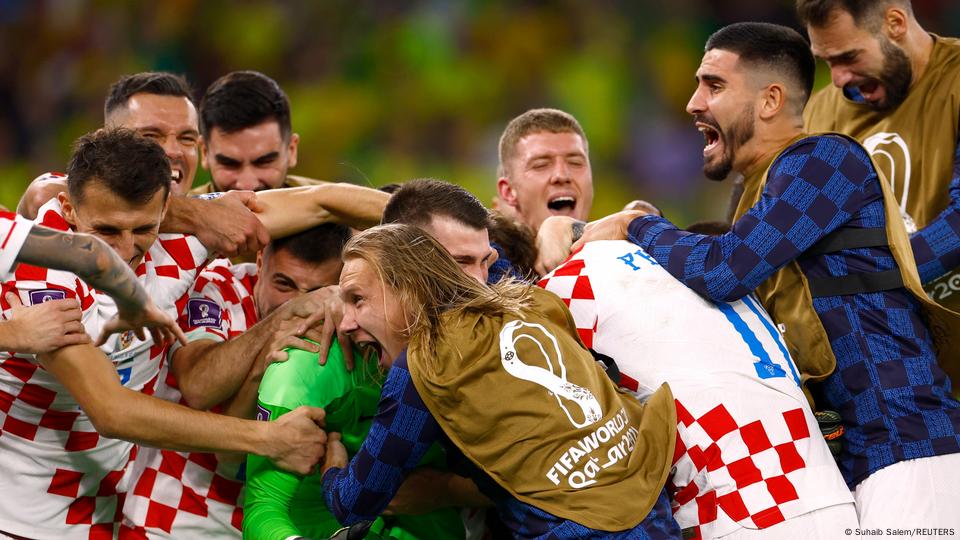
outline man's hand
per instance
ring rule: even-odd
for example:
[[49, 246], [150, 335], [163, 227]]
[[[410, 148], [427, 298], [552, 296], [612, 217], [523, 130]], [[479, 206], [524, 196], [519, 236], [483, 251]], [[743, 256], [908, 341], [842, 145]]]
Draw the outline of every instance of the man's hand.
[[321, 468], [321, 477], [331, 468], [345, 468], [349, 463], [349, 457], [346, 448], [342, 443], [340, 433], [330, 433], [327, 439], [326, 446], [326, 456]]
[[66, 346], [90, 343], [91, 339], [86, 333], [81, 321], [82, 313], [79, 302], [72, 298], [53, 300], [27, 307], [23, 306], [18, 296], [9, 291], [4, 297], [11, 308], [11, 318], [3, 324], [11, 325], [10, 334], [16, 346], [13, 350], [23, 353], [39, 354], [51, 352]]
[[23, 194], [17, 208], [17, 213], [24, 217], [32, 220], [37, 218], [38, 211], [45, 203], [54, 198], [60, 193], [67, 191], [67, 185], [66, 178], [62, 176], [53, 176], [42, 180], [36, 179], [30, 184]]
[[[343, 302], [340, 296], [340, 290], [338, 286], [332, 285], [317, 290], [289, 301], [281, 309], [285, 310], [287, 316], [301, 319], [301, 325], [296, 335], [306, 335], [319, 343], [319, 365], [325, 365], [330, 345], [334, 338], [338, 340], [347, 369], [351, 371], [354, 367], [353, 344], [351, 337], [339, 330], [340, 323], [343, 317]], [[322, 322], [322, 327], [319, 335], [311, 335], [311, 330]], [[283, 358], [277, 358], [272, 361], [281, 361], [286, 359], [283, 352]], [[306, 350], [315, 351], [314, 347]]]
[[639, 210], [651, 215], [662, 216], [661, 210], [647, 201], [641, 200], [634, 200], [624, 206], [623, 210], [627, 211], [632, 210]]
[[323, 409], [313, 407], [301, 406], [273, 421], [263, 423], [271, 431], [266, 441], [269, 446], [263, 454], [268, 457], [280, 468], [301, 475], [310, 474], [323, 457], [328, 445], [326, 433], [320, 428], [324, 426], [325, 414]]
[[569, 256], [571, 251], [570, 247], [576, 239], [574, 230], [583, 223], [571, 217], [565, 216], [549, 216], [541, 225], [536, 236], [537, 257], [535, 269], [542, 277], [557, 267]]
[[[292, 348], [318, 353], [321, 348], [313, 341], [319, 342], [320, 338], [319, 333], [306, 326], [303, 318], [292, 316], [288, 318], [281, 318], [276, 323], [276, 328], [270, 336], [268, 342], [261, 350], [258, 365], [254, 366], [257, 375], [262, 375], [269, 364], [276, 362], [285, 362], [290, 357], [285, 349]], [[311, 341], [302, 338], [308, 337]]]
[[118, 316], [107, 322], [97, 340], [96, 346], [103, 345], [112, 334], [129, 330], [133, 330], [135, 335], [141, 340], [145, 340], [146, 335], [144, 328], [148, 330], [155, 344], [168, 344], [178, 340], [183, 345], [187, 345], [187, 339], [176, 320], [170, 317], [156, 306], [152, 300], [148, 300], [146, 306], [142, 309], [137, 310], [119, 309]]
[[254, 213], [262, 211], [257, 202], [255, 193], [250, 191], [231, 191], [216, 199], [202, 202], [202, 216], [196, 230], [185, 232], [192, 232], [210, 252], [227, 258], [256, 253], [270, 242], [269, 233]]
[[583, 236], [573, 244], [571, 251], [575, 251], [579, 249], [588, 242], [599, 240], [623, 240], [627, 238], [629, 224], [635, 219], [648, 214], [648, 212], [641, 210], [625, 210], [590, 223], [586, 225]]

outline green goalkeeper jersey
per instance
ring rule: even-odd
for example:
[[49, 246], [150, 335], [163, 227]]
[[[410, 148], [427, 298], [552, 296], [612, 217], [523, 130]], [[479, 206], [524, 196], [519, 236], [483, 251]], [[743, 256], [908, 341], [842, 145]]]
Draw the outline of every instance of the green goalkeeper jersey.
[[[325, 366], [319, 366], [317, 354], [288, 348], [289, 358], [286, 362], [270, 364], [259, 387], [257, 414], [258, 420], [273, 420], [301, 405], [325, 408], [326, 414], [326, 431], [341, 433], [343, 443], [351, 457], [357, 452], [366, 436], [377, 410], [382, 379], [375, 359], [359, 360], [353, 372], [346, 369], [341, 350], [334, 339]], [[244, 507], [243, 536], [244, 540], [281, 540], [301, 536], [317, 539], [326, 539], [342, 526], [325, 505], [319, 472], [302, 476], [280, 470], [267, 458], [250, 455], [247, 462], [247, 481]], [[394, 538], [402, 540], [427, 539], [464, 539], [464, 531], [459, 512], [455, 509], [445, 509], [418, 516], [385, 516], [377, 519], [368, 538]], [[442, 449], [435, 445], [425, 456], [421, 464], [443, 469], [445, 461]], [[354, 357], [359, 359], [361, 355], [356, 351]]]

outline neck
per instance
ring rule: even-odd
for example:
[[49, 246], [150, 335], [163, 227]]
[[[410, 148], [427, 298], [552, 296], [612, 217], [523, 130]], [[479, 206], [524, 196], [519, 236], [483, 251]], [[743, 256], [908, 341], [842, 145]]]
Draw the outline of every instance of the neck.
[[904, 50], [910, 60], [913, 73], [913, 82], [916, 83], [924, 73], [929, 63], [932, 54], [934, 43], [933, 37], [921, 27], [917, 21], [911, 20], [907, 31], [900, 45]]
[[741, 162], [735, 165], [734, 169], [745, 176], [755, 173], [758, 168], [763, 166], [786, 147], [792, 140], [803, 133], [802, 123], [779, 126], [773, 129], [763, 130], [758, 129], [753, 138], [740, 151], [745, 157]]

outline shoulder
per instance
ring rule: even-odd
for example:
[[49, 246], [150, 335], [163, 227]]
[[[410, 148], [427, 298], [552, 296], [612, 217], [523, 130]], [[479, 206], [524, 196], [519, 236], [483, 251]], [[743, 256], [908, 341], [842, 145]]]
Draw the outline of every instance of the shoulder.
[[54, 198], [46, 202], [38, 209], [37, 218], [34, 223], [57, 230], [64, 231], [72, 230], [69, 224], [64, 217], [62, 208], [58, 199]]
[[150, 250], [151, 258], [157, 266], [174, 265], [186, 271], [199, 269], [207, 261], [208, 251], [194, 235], [161, 233]]
[[[338, 343], [335, 339], [331, 345], [326, 364], [321, 367], [318, 354], [300, 349], [287, 349], [288, 361], [270, 364], [265, 372], [259, 388], [259, 398], [262, 402], [291, 409], [301, 405], [324, 407], [350, 394], [355, 386], [351, 372], [347, 371]], [[358, 365], [357, 369], [363, 368]]]
[[870, 158], [865, 149], [856, 141], [849, 137], [836, 133], [825, 133], [802, 138], [789, 146], [773, 161], [772, 171], [792, 160], [813, 158], [838, 168], [851, 158], [862, 165], [870, 163]]

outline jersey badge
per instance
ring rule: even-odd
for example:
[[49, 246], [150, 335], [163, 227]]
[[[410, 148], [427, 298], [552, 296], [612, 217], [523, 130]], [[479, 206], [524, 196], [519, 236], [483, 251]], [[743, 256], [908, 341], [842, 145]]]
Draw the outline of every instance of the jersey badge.
[[221, 307], [216, 303], [212, 301], [203, 299], [190, 299], [187, 306], [188, 316], [188, 322], [190, 327], [220, 327], [222, 322]]
[[63, 290], [46, 289], [42, 290], [29, 291], [29, 295], [31, 305], [37, 305], [48, 301], [64, 299], [66, 298], [66, 294]]

